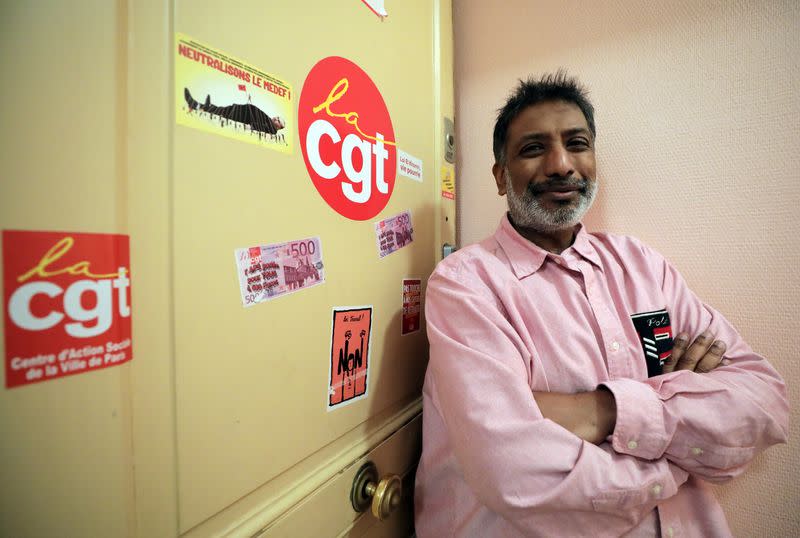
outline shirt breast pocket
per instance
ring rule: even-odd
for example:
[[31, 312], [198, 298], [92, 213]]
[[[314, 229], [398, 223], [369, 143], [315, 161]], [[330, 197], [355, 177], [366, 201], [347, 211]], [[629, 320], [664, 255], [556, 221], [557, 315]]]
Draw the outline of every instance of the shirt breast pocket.
[[663, 373], [663, 364], [671, 356], [673, 348], [673, 335], [670, 317], [668, 312], [665, 308], [660, 310], [650, 311], [632, 314], [631, 319], [636, 330], [647, 366], [648, 377], [656, 376]]

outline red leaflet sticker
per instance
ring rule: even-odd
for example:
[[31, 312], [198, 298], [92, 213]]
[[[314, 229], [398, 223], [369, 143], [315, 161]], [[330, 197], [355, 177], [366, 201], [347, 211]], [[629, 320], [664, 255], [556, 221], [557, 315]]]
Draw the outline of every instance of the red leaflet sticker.
[[421, 301], [420, 297], [421, 289], [421, 279], [403, 279], [402, 283], [403, 293], [403, 307], [401, 331], [401, 336], [418, 331], [420, 327], [420, 319]]
[[122, 364], [132, 359], [131, 332], [131, 290], [128, 235], [22, 231], [5, 231], [3, 235], [3, 273], [5, 316], [5, 384], [9, 388]]
[[362, 307], [339, 307], [333, 309], [333, 319], [331, 345], [331, 355], [328, 394], [328, 410], [366, 397], [368, 385], [367, 377], [370, 355], [372, 306]]
[[333, 56], [319, 61], [310, 71], [303, 86], [299, 103], [298, 123], [301, 147], [306, 167], [314, 185], [327, 204], [341, 215], [353, 220], [366, 220], [375, 216], [387, 205], [394, 188], [397, 166], [397, 150], [391, 118], [382, 96], [371, 79], [359, 66], [347, 59]]

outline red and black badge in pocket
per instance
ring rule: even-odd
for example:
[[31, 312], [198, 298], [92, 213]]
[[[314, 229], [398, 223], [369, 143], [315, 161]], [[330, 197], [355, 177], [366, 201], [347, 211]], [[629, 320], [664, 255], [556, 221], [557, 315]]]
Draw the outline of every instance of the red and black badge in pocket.
[[647, 366], [648, 378], [662, 374], [664, 361], [670, 357], [673, 349], [673, 336], [669, 314], [665, 308], [663, 310], [633, 314], [631, 318], [640, 340]]

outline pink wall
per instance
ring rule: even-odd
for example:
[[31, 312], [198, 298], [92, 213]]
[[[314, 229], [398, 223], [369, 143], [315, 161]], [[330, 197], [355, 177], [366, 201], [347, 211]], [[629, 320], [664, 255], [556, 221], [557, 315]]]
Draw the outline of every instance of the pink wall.
[[[588, 228], [635, 235], [659, 250], [679, 268], [695, 291], [729, 318], [755, 350], [768, 357], [786, 379], [794, 407], [792, 425], [797, 423], [800, 382], [800, 288], [798, 282], [800, 238], [795, 227], [800, 215], [800, 98], [798, 94], [800, 47], [800, 5], [796, 0], [752, 1], [673, 0], [669, 2], [622, 0], [610, 1], [454, 0], [455, 68], [458, 168], [459, 242], [462, 246], [491, 234], [505, 208], [505, 199], [498, 197], [492, 176], [491, 134], [495, 112], [518, 78], [564, 67], [589, 87], [597, 112], [600, 194], [587, 219]], [[745, 475], [716, 490], [736, 536], [800, 536], [799, 429], [792, 428], [790, 445], [773, 448], [756, 460]]]

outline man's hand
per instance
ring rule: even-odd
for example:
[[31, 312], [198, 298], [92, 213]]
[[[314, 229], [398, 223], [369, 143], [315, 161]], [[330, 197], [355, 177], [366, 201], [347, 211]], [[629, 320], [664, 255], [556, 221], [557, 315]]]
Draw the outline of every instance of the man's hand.
[[708, 373], [718, 366], [722, 361], [726, 346], [723, 342], [714, 339], [714, 335], [707, 330], [695, 339], [692, 344], [688, 346], [689, 338], [686, 333], [679, 333], [675, 338], [671, 357], [663, 365], [663, 374], [679, 370], [688, 370], [700, 373]]
[[600, 444], [613, 432], [616, 422], [616, 404], [613, 394], [606, 389], [601, 388], [597, 390], [573, 394], [534, 391], [534, 396], [541, 413], [544, 417], [560, 425], [582, 439], [591, 443]]

